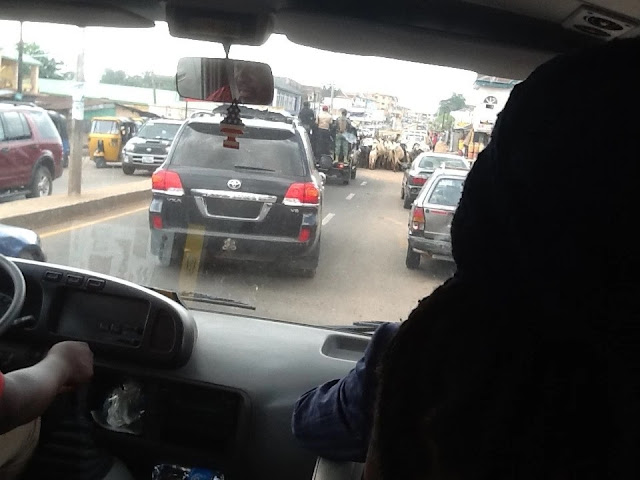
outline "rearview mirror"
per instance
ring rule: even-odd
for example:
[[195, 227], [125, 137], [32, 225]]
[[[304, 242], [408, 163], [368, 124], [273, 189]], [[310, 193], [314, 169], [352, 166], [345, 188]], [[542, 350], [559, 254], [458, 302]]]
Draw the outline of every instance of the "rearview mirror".
[[274, 81], [270, 66], [264, 63], [225, 59], [187, 57], [179, 59], [176, 79], [178, 92], [182, 97], [190, 99], [229, 103], [236, 98], [240, 103], [252, 105], [272, 105], [274, 93]]

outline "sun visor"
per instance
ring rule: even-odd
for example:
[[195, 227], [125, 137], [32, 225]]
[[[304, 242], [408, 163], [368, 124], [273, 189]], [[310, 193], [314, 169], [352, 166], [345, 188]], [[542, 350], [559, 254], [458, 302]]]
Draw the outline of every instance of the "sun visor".
[[257, 14], [233, 13], [182, 7], [176, 4], [169, 4], [166, 8], [166, 19], [171, 35], [178, 37], [214, 42], [231, 45], [235, 44], [257, 46], [264, 44], [273, 31], [274, 22], [272, 14]]
[[[96, 26], [126, 28], [150, 28], [155, 26], [155, 21], [134, 11], [109, 4], [82, 2], [40, 2], [40, 8], [34, 8], [34, 3], [18, 0], [1, 0], [0, 9], [3, 20], [8, 20], [65, 24], [87, 27]], [[153, 10], [154, 16], [160, 17], [161, 12]]]

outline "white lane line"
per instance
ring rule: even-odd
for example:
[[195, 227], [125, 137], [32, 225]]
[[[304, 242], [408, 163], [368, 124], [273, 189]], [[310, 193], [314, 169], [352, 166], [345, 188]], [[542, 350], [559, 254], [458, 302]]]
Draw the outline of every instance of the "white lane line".
[[323, 226], [329, 223], [330, 221], [335, 215], [334, 213], [329, 213], [323, 218], [322, 223]]
[[346, 198], [346, 200], [351, 200], [353, 197], [354, 199], [355, 193], [350, 193]]
[[367, 181], [364, 181], [359, 185], [363, 186], [367, 185]]

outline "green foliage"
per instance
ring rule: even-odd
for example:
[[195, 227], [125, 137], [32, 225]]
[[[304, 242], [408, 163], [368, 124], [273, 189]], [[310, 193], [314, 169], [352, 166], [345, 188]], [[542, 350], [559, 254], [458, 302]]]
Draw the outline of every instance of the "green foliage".
[[[54, 58], [49, 56], [37, 43], [23, 43], [23, 54], [32, 56], [41, 63], [39, 70], [39, 78], [54, 79], [66, 79], [74, 75], [70, 72], [62, 73], [61, 69], [64, 64]], [[25, 69], [23, 76], [29, 76], [28, 69]], [[15, 49], [19, 50], [19, 44], [17, 44]]]
[[452, 96], [439, 102], [439, 107], [437, 113], [439, 115], [446, 113], [463, 109], [467, 106], [465, 97], [461, 94], [453, 93]]

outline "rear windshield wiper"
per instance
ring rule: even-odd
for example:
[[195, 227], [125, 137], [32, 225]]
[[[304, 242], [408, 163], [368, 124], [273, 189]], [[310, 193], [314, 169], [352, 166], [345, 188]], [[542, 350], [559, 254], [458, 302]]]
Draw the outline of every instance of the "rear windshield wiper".
[[238, 169], [247, 170], [258, 171], [271, 172], [275, 172], [275, 170], [271, 169], [249, 166], [239, 165], [235, 165], [234, 168]]
[[361, 321], [359, 322], [354, 322], [352, 325], [336, 326], [331, 327], [332, 329], [344, 332], [351, 333], [356, 333], [372, 335], [379, 326], [386, 322], [378, 321]]
[[240, 308], [251, 310], [256, 310], [255, 306], [246, 303], [231, 299], [213, 296], [206, 294], [195, 292], [183, 292], [178, 294], [181, 301], [193, 301], [211, 304]]

